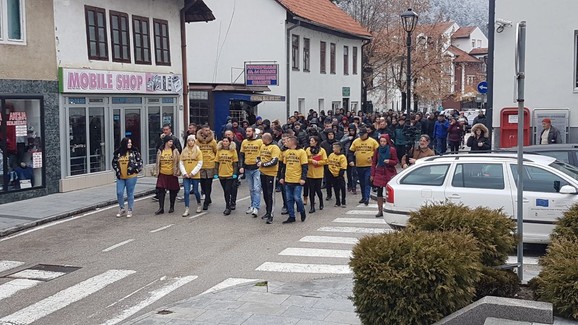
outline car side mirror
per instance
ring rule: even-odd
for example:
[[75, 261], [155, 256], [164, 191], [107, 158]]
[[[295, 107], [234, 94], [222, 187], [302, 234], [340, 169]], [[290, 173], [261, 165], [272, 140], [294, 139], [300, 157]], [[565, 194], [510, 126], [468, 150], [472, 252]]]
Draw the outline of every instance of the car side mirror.
[[565, 185], [561, 187], [559, 193], [562, 194], [575, 194], [577, 193], [577, 189], [574, 187], [570, 185]]

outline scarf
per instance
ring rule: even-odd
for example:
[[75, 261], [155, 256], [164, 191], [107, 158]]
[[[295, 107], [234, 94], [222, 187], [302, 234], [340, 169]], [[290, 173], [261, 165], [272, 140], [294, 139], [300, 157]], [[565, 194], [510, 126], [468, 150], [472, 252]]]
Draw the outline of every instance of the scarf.
[[310, 146], [310, 150], [312, 154], [312, 155], [316, 155], [319, 154], [320, 150], [320, 146], [312, 146], [311, 148]]
[[378, 150], [378, 155], [377, 166], [380, 167], [385, 167], [385, 164], [384, 160], [389, 159], [390, 159], [390, 146], [388, 145], [384, 146], [380, 146], [377, 150]]

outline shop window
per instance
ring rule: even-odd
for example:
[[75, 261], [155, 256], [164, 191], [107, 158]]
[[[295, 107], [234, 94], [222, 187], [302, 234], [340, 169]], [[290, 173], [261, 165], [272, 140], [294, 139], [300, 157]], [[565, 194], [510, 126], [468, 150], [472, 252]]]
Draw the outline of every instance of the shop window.
[[24, 0], [0, 0], [0, 43], [21, 43], [25, 40], [24, 25], [25, 27], [24, 18], [24, 11], [25, 5]]
[[168, 21], [164, 20], [157, 19], [153, 19], [154, 32], [155, 42], [155, 61], [157, 65], [171, 65], [170, 54], [169, 32]]
[[86, 32], [87, 36], [88, 56], [90, 60], [108, 60], [108, 46], [107, 41], [106, 18], [105, 9], [88, 6], [85, 6]]
[[349, 75], [349, 48], [348, 46], [344, 46], [343, 59], [344, 76], [345, 75]]
[[[69, 175], [77, 175], [105, 171], [107, 168], [107, 156], [105, 118], [105, 107], [83, 107], [70, 107], [68, 110], [68, 119], [69, 163]], [[121, 121], [114, 116], [115, 122]], [[117, 137], [115, 133], [115, 142]]]
[[150, 44], [149, 18], [137, 16], [132, 15], [133, 25], [133, 36], [134, 48], [135, 64], [151, 64], [151, 60], [150, 55], [151, 55]]
[[195, 123], [198, 125], [202, 125], [209, 122], [209, 98], [208, 91], [190, 91], [189, 94], [189, 122]]
[[42, 98], [30, 99], [0, 98], [0, 105], [1, 109], [0, 120], [0, 191], [4, 192], [36, 188], [44, 186], [44, 165], [43, 126], [42, 116], [44, 116]]
[[114, 62], [120, 62], [131, 63], [130, 51], [129, 21], [128, 14], [114, 11], [110, 11], [110, 24], [111, 34], [112, 54], [112, 58]]
[[160, 136], [162, 128], [161, 119], [160, 115], [161, 107], [159, 106], [149, 106], [147, 114], [148, 118], [148, 144], [147, 148], [148, 162], [149, 164], [156, 163], [156, 157], [158, 146], [160, 143]]
[[330, 72], [331, 74], [335, 74], [336, 72], [336, 44], [334, 43], [330, 43]]
[[295, 70], [299, 70], [299, 50], [300, 36], [298, 35], [292, 35], [292, 69]]
[[304, 41], [303, 48], [303, 71], [309, 72], [310, 70], [310, 39], [306, 38], [304, 38], [303, 41]]
[[326, 42], [321, 41], [320, 44], [320, 73], [325, 74], [326, 72]]
[[352, 60], [353, 60], [352, 65], [352, 71], [353, 75], [357, 75], [358, 71], [358, 49], [357, 47], [353, 47]]

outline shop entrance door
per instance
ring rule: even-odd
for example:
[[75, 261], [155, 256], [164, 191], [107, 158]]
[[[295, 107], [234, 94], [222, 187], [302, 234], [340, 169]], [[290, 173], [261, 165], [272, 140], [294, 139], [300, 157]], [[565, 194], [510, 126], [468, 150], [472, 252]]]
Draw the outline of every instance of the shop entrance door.
[[132, 141], [133, 147], [142, 152], [141, 144], [143, 143], [142, 138], [143, 131], [142, 122], [142, 108], [130, 108], [127, 107], [123, 108], [117, 108], [113, 109], [113, 117], [114, 147], [116, 148], [119, 146], [120, 142], [123, 137], [129, 137]]

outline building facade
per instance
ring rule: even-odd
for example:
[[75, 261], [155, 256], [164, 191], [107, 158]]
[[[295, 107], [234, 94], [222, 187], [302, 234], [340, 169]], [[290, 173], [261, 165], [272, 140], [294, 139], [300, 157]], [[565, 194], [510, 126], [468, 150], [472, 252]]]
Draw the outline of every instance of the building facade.
[[530, 138], [534, 144], [542, 129], [541, 120], [548, 117], [552, 120], [552, 124], [559, 129], [566, 143], [578, 143], [578, 116], [575, 112], [578, 107], [578, 23], [573, 14], [578, 8], [578, 2], [570, 0], [561, 0], [556, 3], [559, 8], [564, 8], [563, 13], [551, 11], [547, 3], [533, 0], [531, 5], [522, 0], [495, 0], [495, 27], [493, 31], [495, 41], [493, 57], [494, 67], [492, 111], [494, 146], [500, 146], [503, 126], [507, 126], [508, 121], [513, 122], [510, 118], [504, 119], [502, 113], [504, 108], [518, 107], [515, 101], [515, 60], [516, 24], [521, 21], [527, 21], [526, 48], [525, 105], [530, 111]]
[[[303, 1], [287, 0], [256, 0], [241, 6], [229, 1], [208, 0], [207, 5], [223, 20], [204, 24], [189, 25], [187, 34], [190, 49], [187, 61], [197, 63], [189, 66], [191, 122], [208, 123], [218, 129], [227, 122], [227, 116], [245, 118], [249, 111], [266, 119], [283, 121], [296, 110], [305, 114], [311, 109], [319, 111], [334, 108], [359, 109], [361, 97], [361, 52], [364, 41], [369, 41], [371, 35], [349, 16], [330, 1], [322, 0]], [[266, 82], [249, 85], [245, 78], [246, 66], [253, 64], [269, 66], [273, 75]]]

